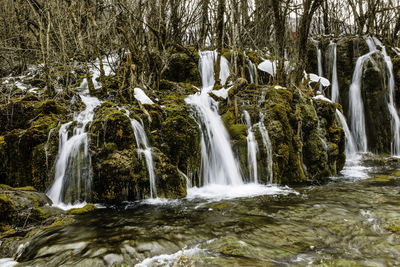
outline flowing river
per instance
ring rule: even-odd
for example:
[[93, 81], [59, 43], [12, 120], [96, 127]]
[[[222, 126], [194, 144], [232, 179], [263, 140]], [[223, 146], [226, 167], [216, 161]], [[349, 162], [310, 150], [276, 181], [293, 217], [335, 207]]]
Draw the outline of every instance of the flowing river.
[[333, 178], [327, 184], [315, 186], [303, 186], [279, 189], [276, 194], [225, 199], [201, 198], [191, 197], [180, 200], [152, 200], [128, 203], [120, 207], [103, 208], [79, 217], [77, 222], [69, 226], [49, 229], [37, 234], [28, 244], [19, 260], [20, 266], [34, 266], [38, 265], [57, 266], [202, 266], [345, 266], [394, 266], [400, 264], [400, 165], [393, 159], [386, 159], [385, 163], [373, 161], [365, 162], [346, 167], [342, 176]]

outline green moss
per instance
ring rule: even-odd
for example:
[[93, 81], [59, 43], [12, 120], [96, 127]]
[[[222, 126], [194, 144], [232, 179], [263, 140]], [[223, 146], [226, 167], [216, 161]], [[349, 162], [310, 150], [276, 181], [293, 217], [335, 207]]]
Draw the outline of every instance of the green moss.
[[9, 198], [7, 194], [0, 194], [0, 221], [8, 223], [12, 222], [13, 218], [15, 215], [16, 209], [10, 198]]
[[386, 228], [387, 230], [392, 232], [398, 235], [400, 235], [400, 226], [398, 225], [393, 224]]
[[169, 57], [169, 62], [167, 70], [163, 74], [163, 79], [172, 81], [177, 82], [186, 82], [199, 85], [200, 83], [200, 75], [198, 69], [198, 61], [194, 56], [189, 53], [175, 53]]
[[42, 220], [48, 219], [49, 218], [53, 216], [53, 213], [48, 209], [42, 207], [38, 207], [35, 209], [35, 213], [36, 212], [38, 217]]
[[55, 220], [52, 224], [49, 225], [44, 227], [43, 229], [49, 229], [59, 227], [64, 227], [71, 224], [75, 222], [75, 220], [73, 218], [69, 217], [62, 217], [64, 218], [59, 218]]
[[129, 118], [116, 107], [115, 107], [110, 103], [107, 102], [102, 104], [100, 108], [97, 111], [90, 129], [91, 139], [92, 143], [99, 147], [104, 143], [115, 143], [119, 149], [124, 149], [131, 146], [134, 143], [133, 140], [134, 137], [132, 127]]
[[263, 60], [261, 56], [256, 52], [252, 51], [247, 51], [246, 54], [249, 58], [254, 64], [259, 65]]
[[39, 115], [40, 114], [60, 114], [65, 113], [67, 112], [65, 108], [53, 100], [51, 99], [47, 99], [47, 100], [40, 102], [35, 106], [35, 114]]
[[231, 125], [228, 129], [228, 131], [232, 139], [241, 139], [246, 138], [247, 134], [248, 134], [247, 127], [243, 124], [233, 124], [235, 125]]
[[68, 211], [68, 214], [75, 215], [80, 215], [88, 213], [93, 211], [97, 209], [98, 208], [94, 205], [92, 204], [88, 204], [81, 208], [78, 208], [72, 209]]
[[14, 188], [14, 190], [27, 191], [32, 191], [37, 192], [37, 190], [32, 186], [24, 186], [26, 187], [22, 187]]

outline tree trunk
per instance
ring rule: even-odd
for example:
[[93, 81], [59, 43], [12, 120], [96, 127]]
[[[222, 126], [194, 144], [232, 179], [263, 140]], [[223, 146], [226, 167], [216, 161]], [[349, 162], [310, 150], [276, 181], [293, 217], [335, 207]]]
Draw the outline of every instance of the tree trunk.
[[201, 49], [205, 47], [206, 39], [207, 39], [208, 27], [208, 12], [209, 0], [202, 0], [201, 9], [202, 9], [201, 14], [201, 20], [200, 35], [199, 44]]
[[281, 0], [272, 0], [272, 4], [274, 15], [275, 40], [275, 48], [277, 61], [276, 74], [276, 83], [283, 84], [285, 77], [284, 63], [285, 59], [284, 57], [285, 47], [285, 28], [284, 30], [285, 23], [280, 4]]
[[223, 47], [224, 26], [224, 18], [225, 4], [225, 0], [218, 0], [217, 22], [217, 58], [214, 69], [215, 73], [214, 72], [215, 81], [215, 85], [221, 85], [220, 80], [219, 74], [220, 72], [220, 66], [221, 58]]
[[300, 83], [303, 77], [304, 70], [306, 69], [307, 46], [307, 42], [309, 34], [310, 27], [314, 13], [320, 6], [324, 0], [306, 0], [304, 4], [304, 12], [300, 20], [300, 23], [298, 33], [297, 49], [298, 55], [298, 65], [295, 80], [296, 83]]

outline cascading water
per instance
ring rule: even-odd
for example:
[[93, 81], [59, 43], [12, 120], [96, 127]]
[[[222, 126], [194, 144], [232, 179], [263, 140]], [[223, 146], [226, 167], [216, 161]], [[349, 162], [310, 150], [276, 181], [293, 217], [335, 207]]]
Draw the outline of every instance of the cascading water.
[[[218, 113], [218, 103], [211, 98], [208, 93], [213, 89], [214, 81], [214, 71], [215, 51], [205, 51], [200, 53], [199, 69], [203, 85], [201, 92], [197, 94], [189, 96], [185, 100], [189, 105], [193, 107], [194, 112], [202, 133], [201, 141], [202, 159], [202, 172], [204, 185], [216, 184], [225, 185], [239, 185], [243, 183], [239, 168], [234, 156], [230, 143], [229, 136]], [[222, 66], [224, 61], [221, 59], [221, 72], [227, 68]]]
[[249, 71], [250, 81], [252, 83], [258, 84], [258, 77], [257, 66], [251, 61], [249, 57], [245, 54], [245, 55], [247, 62], [247, 67]]
[[356, 148], [358, 152], [367, 152], [367, 143], [366, 130], [364, 108], [363, 102], [361, 94], [361, 87], [363, 68], [364, 62], [370, 57], [373, 52], [371, 52], [359, 57], [357, 60], [350, 87], [349, 96], [349, 116], [350, 120], [351, 132], [355, 142]]
[[392, 118], [392, 131], [393, 139], [391, 149], [393, 154], [391, 155], [400, 156], [400, 119], [395, 106], [394, 100], [394, 96], [395, 84], [393, 70], [393, 64], [391, 58], [387, 53], [386, 48], [379, 40], [375, 38], [371, 39], [372, 38], [366, 38], [369, 47], [371, 51], [377, 51], [376, 47], [375, 47], [374, 43], [381, 47], [382, 54], [383, 54], [389, 75], [389, 95], [388, 107], [390, 114]]
[[[318, 70], [318, 74], [321, 78], [323, 75], [322, 62], [321, 49], [317, 47], [317, 54]], [[322, 92], [322, 84], [320, 84], [319, 91], [320, 92]]]
[[86, 106], [85, 110], [74, 116], [74, 120], [76, 123], [71, 136], [71, 128], [73, 125], [73, 121], [63, 124], [59, 131], [59, 147], [58, 154], [55, 166], [55, 178], [53, 184], [47, 193], [49, 197], [55, 205], [62, 206], [66, 204], [77, 204], [89, 200], [91, 192], [91, 160], [89, 152], [89, 141], [86, 126], [93, 121], [94, 113], [94, 109], [101, 104], [98, 98], [89, 96], [87, 91], [79, 95]]
[[268, 132], [264, 124], [264, 116], [261, 112], [260, 115], [260, 122], [258, 123], [259, 131], [260, 131], [263, 142], [264, 147], [267, 153], [267, 164], [269, 175], [269, 182], [272, 183], [273, 183], [273, 160], [272, 147], [271, 140], [270, 140]]
[[251, 123], [251, 119], [249, 113], [245, 110], [244, 109], [244, 114], [246, 125], [248, 130], [247, 141], [247, 157], [248, 165], [250, 180], [253, 182], [258, 183], [258, 175], [257, 162], [258, 144], [255, 138], [252, 125]]
[[346, 141], [345, 146], [345, 150], [346, 158], [349, 159], [354, 158], [354, 157], [356, 154], [356, 146], [353, 137], [351, 133], [344, 115], [337, 109], [336, 108], [336, 113], [338, 118], [341, 123], [343, 129], [345, 133], [345, 139]]
[[334, 102], [339, 102], [339, 89], [337, 73], [337, 45], [335, 42], [331, 41], [330, 46], [331, 46], [333, 62], [332, 71], [332, 85], [331, 100]]
[[156, 176], [155, 174], [152, 153], [152, 149], [149, 144], [147, 136], [143, 126], [141, 123], [134, 119], [129, 117], [129, 113], [127, 111], [126, 114], [130, 120], [132, 128], [133, 129], [137, 147], [137, 151], [140, 157], [144, 155], [148, 172], [150, 185], [150, 198], [157, 198], [156, 180]]

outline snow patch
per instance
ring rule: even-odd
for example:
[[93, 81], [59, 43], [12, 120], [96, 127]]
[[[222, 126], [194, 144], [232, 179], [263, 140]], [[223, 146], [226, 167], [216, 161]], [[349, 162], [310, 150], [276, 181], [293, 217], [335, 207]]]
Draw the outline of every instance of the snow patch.
[[146, 104], [153, 105], [154, 103], [145, 93], [142, 89], [138, 88], [134, 88], [134, 95], [135, 99], [136, 99], [142, 104]]
[[258, 69], [262, 71], [266, 72], [273, 76], [275, 75], [276, 71], [276, 65], [275, 61], [267, 60], [264, 61], [258, 65]]
[[233, 87], [229, 87], [228, 89], [223, 88], [219, 90], [212, 90], [211, 92], [215, 95], [224, 99], [225, 99], [229, 96], [228, 95], [229, 90]]
[[309, 73], [309, 74], [305, 72], [305, 76], [306, 80], [307, 78], [311, 81], [308, 83], [319, 82], [320, 82], [322, 86], [327, 87], [331, 84], [329, 80], [321, 76], [315, 75], [317, 74]]
[[332, 101], [326, 97], [321, 94], [319, 95], [318, 95], [314, 97], [313, 98], [313, 99], [325, 101], [331, 103], [332, 103]]

